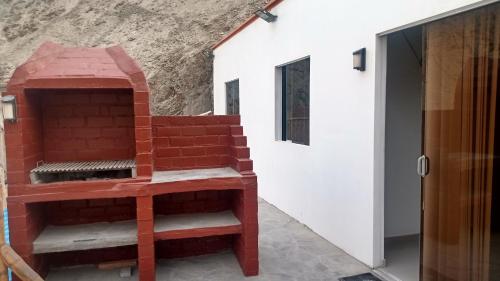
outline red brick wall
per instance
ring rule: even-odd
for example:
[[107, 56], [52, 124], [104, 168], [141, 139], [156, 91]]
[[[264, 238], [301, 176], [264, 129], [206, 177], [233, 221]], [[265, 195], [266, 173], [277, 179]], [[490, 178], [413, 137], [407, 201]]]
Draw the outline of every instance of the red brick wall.
[[[27, 262], [28, 262], [33, 269], [43, 275], [47, 272], [46, 264], [41, 257], [32, 255], [33, 249], [33, 242], [41, 232], [45, 226], [45, 212], [43, 212], [43, 203], [35, 203], [27, 205], [20, 203], [13, 203], [9, 202], [8, 206], [9, 212], [9, 221], [11, 245], [20, 256]], [[15, 277], [14, 280], [18, 280]]]
[[110, 222], [124, 220], [136, 220], [136, 202], [135, 198], [110, 198], [108, 199], [76, 200], [64, 201], [58, 201], [45, 203], [44, 208], [46, 215], [45, 223], [51, 225], [63, 225], [82, 224], [100, 222]]
[[[23, 99], [24, 103], [18, 105], [18, 121], [15, 123], [5, 122], [6, 133], [5, 138], [6, 144], [8, 180], [10, 185], [29, 182], [29, 171], [35, 167], [37, 162], [43, 159], [43, 142], [40, 101], [39, 96], [27, 96]], [[21, 132], [21, 122], [22, 124], [22, 135]]]
[[62, 267], [80, 265], [89, 265], [98, 264], [104, 262], [124, 260], [137, 259], [137, 246], [126, 246], [122, 247], [115, 247], [111, 248], [80, 251], [74, 251], [57, 253], [53, 253], [41, 255], [46, 263], [51, 267]]
[[155, 245], [156, 257], [159, 259], [178, 258], [192, 256], [209, 254], [232, 248], [234, 236], [230, 235], [226, 235], [224, 236], [215, 236], [200, 238], [194, 238], [173, 240], [161, 241], [156, 242]]
[[123, 89], [99, 89], [65, 90], [55, 89], [53, 90], [40, 90], [27, 92], [31, 95], [36, 95], [40, 97], [41, 112], [43, 123], [43, 141], [44, 161], [49, 162], [76, 161], [101, 160], [128, 159], [135, 159], [135, 143], [133, 94], [131, 90]]
[[157, 214], [166, 215], [187, 213], [210, 212], [218, 212], [232, 209], [235, 195], [238, 191], [227, 190], [223, 191], [218, 191], [214, 190], [212, 191], [184, 192], [182, 193], [167, 194], [154, 197], [154, 213]]
[[251, 162], [248, 158], [249, 152], [240, 122], [240, 116], [154, 116], [152, 122], [153, 128], [154, 160], [155, 170], [170, 170], [204, 168], [211, 168], [228, 166], [232, 166], [239, 171], [252, 170]]

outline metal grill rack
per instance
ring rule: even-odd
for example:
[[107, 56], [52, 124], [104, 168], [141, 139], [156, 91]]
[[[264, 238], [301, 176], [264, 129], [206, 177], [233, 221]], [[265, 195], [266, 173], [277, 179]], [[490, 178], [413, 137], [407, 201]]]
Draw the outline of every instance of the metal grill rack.
[[135, 169], [136, 165], [135, 160], [103, 160], [99, 161], [80, 161], [70, 162], [48, 163], [43, 163], [37, 167], [31, 170], [30, 177], [32, 183], [40, 183], [50, 181], [46, 178], [59, 174], [68, 174], [101, 172], [116, 171], [131, 171], [131, 177], [135, 176]]

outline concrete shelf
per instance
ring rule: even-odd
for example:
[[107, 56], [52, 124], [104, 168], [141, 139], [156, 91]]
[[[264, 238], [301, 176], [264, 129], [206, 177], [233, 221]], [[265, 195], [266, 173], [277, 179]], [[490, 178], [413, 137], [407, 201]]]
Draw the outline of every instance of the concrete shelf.
[[137, 244], [137, 229], [136, 220], [130, 221], [108, 222], [88, 224], [61, 226], [47, 226], [33, 243], [33, 253], [36, 254], [62, 252], [94, 249], [109, 248], [123, 246], [133, 245]]
[[151, 183], [163, 183], [181, 181], [195, 180], [215, 178], [220, 178], [241, 177], [241, 174], [235, 170], [229, 167], [222, 168], [197, 169], [187, 170], [160, 171], [154, 171], [152, 178]]
[[163, 240], [189, 238], [233, 234], [237, 234], [242, 232], [241, 222], [237, 219], [231, 211], [223, 211], [225, 212], [209, 213], [203, 213], [187, 214], [163, 216], [156, 216], [154, 229], [155, 233], [155, 240]]

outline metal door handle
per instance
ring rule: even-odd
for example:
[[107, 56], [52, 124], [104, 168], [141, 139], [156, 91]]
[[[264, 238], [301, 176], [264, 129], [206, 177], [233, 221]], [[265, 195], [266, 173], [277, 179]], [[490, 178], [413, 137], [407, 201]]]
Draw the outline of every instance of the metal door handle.
[[419, 176], [424, 177], [429, 173], [428, 164], [428, 159], [424, 154], [417, 159], [417, 172]]

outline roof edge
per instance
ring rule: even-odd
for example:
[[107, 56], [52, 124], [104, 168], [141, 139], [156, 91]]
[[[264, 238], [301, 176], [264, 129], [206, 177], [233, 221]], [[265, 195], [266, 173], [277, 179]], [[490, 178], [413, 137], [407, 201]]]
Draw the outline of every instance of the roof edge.
[[[251, 24], [259, 18], [255, 15], [253, 15], [239, 26], [226, 35], [220, 40], [212, 46], [212, 50], [216, 49], [223, 44], [228, 41]], [[284, 1], [282, 0], [273, 0], [265, 6], [264, 9], [269, 10], [275, 7], [282, 2]]]

